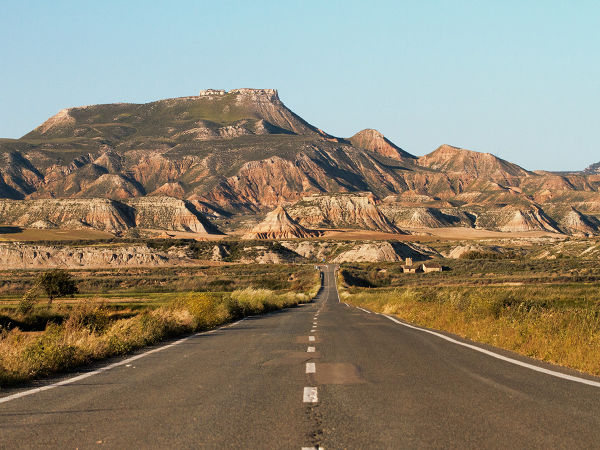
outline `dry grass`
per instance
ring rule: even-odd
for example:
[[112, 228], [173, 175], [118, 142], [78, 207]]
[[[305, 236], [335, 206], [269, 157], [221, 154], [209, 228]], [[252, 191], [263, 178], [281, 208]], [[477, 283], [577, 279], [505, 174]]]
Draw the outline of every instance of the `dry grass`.
[[388, 314], [393, 314], [406, 321], [427, 327], [447, 331], [477, 341], [513, 351], [527, 356], [568, 367], [595, 375], [600, 375], [600, 305], [599, 300], [600, 286], [577, 286], [481, 287], [460, 288], [452, 287], [416, 288], [370, 291], [364, 289], [342, 290], [341, 295], [343, 301]]
[[316, 294], [319, 287], [315, 286], [310, 292], [302, 293], [285, 292], [281, 293], [265, 289], [248, 288], [227, 293], [192, 292], [176, 296], [168, 305], [146, 310], [132, 317], [111, 320], [110, 311], [106, 306], [93, 303], [84, 303], [71, 309], [66, 319], [60, 324], [50, 322], [42, 332], [23, 332], [17, 328], [0, 332], [0, 387], [67, 370], [107, 357], [126, 354], [148, 345], [155, 344], [165, 339], [183, 334], [210, 329], [243, 317], [292, 306], [310, 301]]

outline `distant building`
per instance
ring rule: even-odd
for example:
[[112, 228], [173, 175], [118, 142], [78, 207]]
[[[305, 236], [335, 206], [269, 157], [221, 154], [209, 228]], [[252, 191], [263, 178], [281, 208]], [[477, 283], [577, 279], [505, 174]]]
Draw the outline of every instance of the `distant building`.
[[440, 272], [442, 271], [442, 267], [439, 263], [426, 262], [421, 265], [421, 268], [424, 273], [436, 272]]
[[414, 265], [412, 259], [413, 258], [406, 258], [405, 262], [406, 263], [401, 266], [403, 270], [403, 273], [415, 273], [420, 269], [420, 265]]
[[405, 263], [401, 266], [404, 273], [413, 273], [422, 272], [426, 273], [435, 272], [442, 272], [442, 266], [438, 263], [429, 262], [414, 264], [412, 258], [406, 258]]

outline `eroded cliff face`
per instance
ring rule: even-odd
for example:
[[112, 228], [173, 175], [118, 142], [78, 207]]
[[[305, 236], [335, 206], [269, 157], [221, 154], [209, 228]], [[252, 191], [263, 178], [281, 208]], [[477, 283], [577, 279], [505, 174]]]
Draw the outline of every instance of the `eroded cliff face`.
[[540, 208], [534, 205], [527, 209], [521, 209], [517, 207], [507, 206], [500, 208], [491, 208], [484, 211], [478, 216], [475, 225], [478, 228], [488, 229], [509, 232], [546, 231], [556, 233], [560, 233], [559, 228], [555, 221], [548, 217]]
[[12, 243], [0, 243], [0, 266], [7, 269], [42, 268], [50, 268], [54, 267], [67, 268], [90, 267], [90, 268], [105, 267], [157, 266], [190, 263], [191, 259], [183, 249], [173, 249], [169, 251], [158, 251], [142, 245], [107, 246], [90, 246], [80, 247], [39, 245]]
[[118, 234], [136, 225], [133, 213], [127, 206], [113, 200], [101, 199], [44, 199], [42, 200], [25, 200], [21, 201], [9, 200], [0, 200], [0, 223], [9, 224], [25, 227], [31, 227], [36, 224], [46, 224], [46, 227], [87, 227]]
[[438, 256], [437, 252], [425, 246], [413, 243], [367, 242], [358, 244], [347, 250], [341, 253], [332, 260], [336, 263], [353, 262], [397, 262], [402, 261], [408, 257], [417, 260], [423, 260], [428, 259], [433, 256]]
[[87, 227], [118, 234], [135, 227], [162, 230], [185, 231], [203, 234], [218, 234], [218, 230], [212, 225], [190, 204], [178, 199], [167, 197], [141, 197], [122, 202], [105, 199], [54, 199], [32, 200], [0, 200], [0, 223], [33, 228], [76, 228]]
[[202, 234], [218, 234], [218, 230], [199, 214], [191, 209], [191, 205], [184, 201], [169, 197], [141, 197], [127, 200], [126, 204], [134, 210], [135, 225], [140, 228], [145, 228], [181, 231], [189, 231]]
[[288, 208], [292, 217], [302, 225], [315, 228], [348, 228], [372, 230], [396, 233], [402, 232], [383, 215], [377, 206], [375, 198], [372, 193], [356, 193], [352, 194], [335, 194], [331, 195], [319, 194], [304, 197], [301, 201]]
[[574, 208], [570, 208], [572, 209], [561, 219], [560, 224], [561, 227], [571, 234], [581, 236], [590, 236], [597, 235], [600, 231], [600, 221], [595, 217], [583, 214]]

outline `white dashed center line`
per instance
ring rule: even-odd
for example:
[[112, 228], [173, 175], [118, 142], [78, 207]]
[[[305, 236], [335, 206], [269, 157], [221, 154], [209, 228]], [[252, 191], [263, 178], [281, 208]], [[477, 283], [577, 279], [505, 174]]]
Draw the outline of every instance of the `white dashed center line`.
[[311, 346], [310, 346], [307, 348], [307, 352], [315, 352], [315, 347]]
[[311, 342], [315, 341], [315, 336], [309, 336], [309, 341]]
[[306, 363], [306, 373], [315, 373], [316, 371], [316, 364], [312, 362], [308, 362], [310, 363]]
[[318, 402], [318, 398], [317, 389], [316, 387], [306, 387], [304, 388], [303, 397], [303, 402], [306, 403], [314, 403]]

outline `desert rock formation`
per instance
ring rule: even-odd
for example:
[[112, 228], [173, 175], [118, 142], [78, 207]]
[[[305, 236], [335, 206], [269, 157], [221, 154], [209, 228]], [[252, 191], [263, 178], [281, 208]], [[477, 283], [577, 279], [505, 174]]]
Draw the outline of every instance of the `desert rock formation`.
[[412, 244], [394, 242], [396, 243], [384, 242], [370, 242], [359, 244], [341, 253], [332, 260], [336, 263], [353, 262], [395, 262], [402, 261], [408, 257], [418, 260], [428, 259], [430, 255], [436, 253], [425, 247]]
[[280, 206], [268, 213], [264, 220], [256, 226], [248, 233], [244, 235], [244, 239], [276, 239], [305, 238], [318, 236], [318, 232], [306, 229], [291, 218], [283, 207]]
[[[592, 234], [600, 213], [600, 176], [597, 163], [582, 172], [560, 173], [527, 170], [488, 153], [482, 153], [445, 145], [417, 159], [372, 129], [363, 130], [347, 140], [333, 137], [301, 118], [284, 105], [275, 89], [236, 89], [229, 91], [209, 89], [192, 96], [160, 100], [144, 104], [121, 103], [65, 108], [20, 139], [0, 139], [0, 199], [24, 200], [21, 212], [1, 213], [4, 224], [41, 227], [90, 227], [120, 233], [140, 222], [156, 228], [190, 230], [206, 228], [201, 211], [228, 215], [259, 214], [282, 205], [290, 205], [314, 194], [331, 200], [311, 200], [309, 204], [289, 210], [301, 225], [358, 228], [389, 231], [395, 227], [467, 226], [506, 231], [542, 230], [576, 234]], [[176, 225], [165, 224], [159, 211], [138, 213], [128, 199], [171, 196], [185, 202], [183, 208], [174, 204]], [[55, 211], [28, 201], [45, 198], [54, 203], [67, 198], [90, 203], [89, 209], [80, 205], [67, 208], [57, 202]], [[380, 199], [395, 198], [386, 204], [363, 205], [342, 196], [361, 196], [365, 191]], [[376, 208], [388, 217], [377, 216]], [[184, 210], [188, 209], [200, 224]]]
[[193, 210], [193, 206], [181, 200], [168, 197], [140, 197], [121, 202], [107, 199], [47, 199], [18, 201], [14, 200], [0, 200], [0, 223], [35, 228], [70, 228], [88, 227], [116, 234], [120, 234], [133, 227], [179, 231], [186, 231], [204, 234], [219, 234], [218, 230], [199, 214]]
[[289, 208], [289, 212], [301, 225], [314, 228], [319, 227], [346, 228], [373, 230], [394, 233], [403, 233], [387, 219], [378, 208], [373, 193], [355, 193], [353, 194], [339, 194], [327, 195], [317, 194], [306, 196], [299, 202]]
[[191, 262], [184, 250], [176, 249], [165, 252], [153, 250], [143, 245], [113, 246], [109, 247], [84, 246], [84, 247], [38, 245], [11, 243], [0, 243], [0, 266], [7, 269], [40, 268], [62, 267], [66, 268], [89, 267], [120, 267], [143, 266], [155, 266], [186, 263]]

